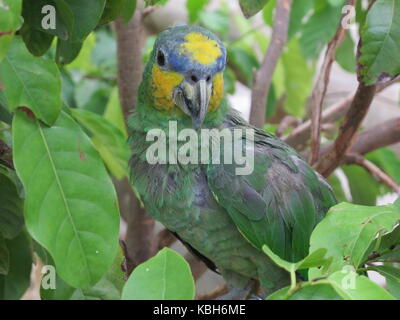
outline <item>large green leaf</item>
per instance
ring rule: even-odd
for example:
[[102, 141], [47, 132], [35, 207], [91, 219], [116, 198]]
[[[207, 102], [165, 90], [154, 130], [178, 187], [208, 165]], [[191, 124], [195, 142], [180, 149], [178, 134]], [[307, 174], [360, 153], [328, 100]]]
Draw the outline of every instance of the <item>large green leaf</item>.
[[313, 1], [307, 0], [294, 0], [296, 1], [292, 1], [292, 5], [290, 15], [290, 17], [288, 35], [289, 39], [296, 34], [301, 31], [302, 22], [305, 16], [310, 12], [313, 7], [314, 6]]
[[105, 24], [110, 22], [117, 18], [124, 8], [127, 0], [106, 0], [106, 2], [104, 10], [99, 23], [101, 24]]
[[[318, 224], [311, 235], [310, 244], [310, 252], [325, 247], [328, 251], [327, 256], [332, 257], [333, 261], [327, 271], [332, 272], [339, 270], [344, 266], [349, 264], [356, 268], [361, 264], [371, 245], [377, 236], [382, 237], [383, 233], [392, 231], [400, 220], [400, 209], [393, 205], [371, 207], [355, 205], [347, 203], [342, 203], [331, 208], [324, 219]], [[311, 279], [324, 274], [323, 270], [312, 268], [309, 273]]]
[[22, 0], [0, 0], [0, 33], [14, 31], [17, 29], [22, 22], [21, 14], [22, 6]]
[[55, 63], [49, 60], [32, 56], [28, 51], [19, 37], [15, 37], [6, 57], [0, 64], [0, 78], [4, 86], [4, 91], [8, 104], [9, 111], [13, 111], [19, 107], [28, 107], [35, 115], [38, 118], [50, 126], [56, 121], [61, 109], [61, 83], [60, 74]]
[[165, 248], [158, 253], [155, 257], [140, 265], [134, 270], [123, 289], [122, 299], [127, 300], [190, 300], [194, 298], [195, 292], [195, 287], [193, 278], [188, 263], [177, 253], [169, 248]]
[[130, 149], [127, 143], [124, 134], [116, 127], [104, 118], [92, 112], [81, 109], [71, 109], [71, 112], [74, 118], [86, 128], [92, 135], [92, 140], [107, 166], [116, 178], [121, 179], [127, 175], [128, 162], [130, 155]]
[[361, 54], [359, 61], [361, 68], [360, 72], [363, 80], [367, 85], [373, 84], [380, 80], [394, 77], [400, 74], [399, 46], [400, 40], [400, 2], [397, 0], [382, 0], [375, 1], [368, 13], [364, 26], [361, 32]]
[[305, 113], [305, 104], [312, 88], [312, 82], [314, 73], [312, 68], [306, 62], [301, 53], [299, 43], [297, 38], [293, 38], [287, 46], [287, 49], [282, 56], [282, 62], [284, 70], [284, 80], [286, 92], [286, 98], [284, 107], [287, 112], [296, 117], [302, 118]]
[[289, 294], [289, 287], [282, 288], [282, 289], [275, 292], [266, 298], [269, 300], [342, 300], [341, 296], [338, 294], [330, 284], [315, 282], [317, 283], [306, 283], [310, 284], [298, 290], [291, 294]]
[[240, 6], [244, 15], [247, 18], [251, 17], [263, 9], [266, 4], [267, 4], [269, 0], [239, 0]]
[[112, 183], [97, 152], [88, 138], [76, 123], [63, 111], [53, 127], [47, 127], [18, 109], [13, 122], [13, 143], [15, 168], [26, 190], [25, 215], [26, 224], [31, 235], [50, 252], [56, 263], [57, 271], [63, 279], [74, 287], [83, 288], [96, 283], [108, 269], [115, 257], [118, 244], [119, 215], [115, 191]]
[[0, 169], [0, 233], [7, 239], [11, 239], [17, 236], [20, 232], [23, 226], [23, 202], [19, 197], [17, 189], [15, 185], [8, 175], [3, 173]]
[[383, 148], [380, 148], [366, 155], [366, 158], [374, 163], [379, 167], [385, 171], [385, 172], [399, 183], [400, 183], [400, 159], [397, 154], [387, 147]]
[[0, 275], [0, 300], [15, 300], [20, 299], [30, 285], [30, 277], [32, 265], [32, 251], [30, 239], [25, 231], [22, 231], [17, 237], [11, 240], [6, 240], [7, 247], [10, 255], [10, 260], [9, 271], [7, 275]]
[[228, 58], [230, 62], [234, 67], [242, 78], [244, 78], [247, 85], [250, 86], [252, 85], [253, 77], [253, 70], [259, 68], [259, 63], [254, 53], [250, 53], [249, 51], [239, 47], [240, 46], [231, 46], [228, 50]]

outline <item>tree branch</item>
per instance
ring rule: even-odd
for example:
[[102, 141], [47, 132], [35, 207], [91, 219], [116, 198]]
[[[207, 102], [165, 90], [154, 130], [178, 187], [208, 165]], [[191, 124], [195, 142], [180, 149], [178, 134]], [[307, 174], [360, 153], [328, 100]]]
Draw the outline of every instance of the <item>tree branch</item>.
[[262, 128], [265, 122], [266, 104], [270, 86], [272, 80], [273, 74], [288, 37], [288, 27], [292, 0], [282, 0], [277, 2], [274, 25], [270, 44], [261, 66], [254, 76], [254, 84], [252, 92], [252, 101], [250, 119], [250, 123], [258, 127]]
[[362, 156], [358, 154], [354, 153], [348, 153], [343, 161], [347, 164], [355, 164], [360, 166], [367, 170], [378, 182], [384, 184], [390, 188], [395, 192], [400, 195], [400, 185], [391, 177], [373, 163], [366, 159]]
[[340, 127], [338, 136], [332, 146], [321, 157], [315, 166], [316, 170], [326, 177], [327, 177], [339, 166], [342, 159], [352, 145], [354, 140], [355, 135], [369, 109], [376, 91], [376, 86], [367, 86], [360, 82], [355, 96], [350, 108], [345, 117], [343, 122]]
[[[142, 10], [136, 10], [133, 18], [126, 24], [120, 16], [115, 22], [115, 28], [117, 40], [118, 64], [118, 79], [117, 79], [121, 104], [126, 121], [129, 115], [134, 108], [136, 102], [138, 89], [142, 76], [143, 68], [141, 58], [141, 53], [144, 43], [144, 32], [142, 24]], [[149, 217], [134, 194], [128, 179], [116, 183], [116, 187], [118, 195], [121, 213], [127, 223], [127, 232], [125, 241], [126, 251], [126, 270], [129, 275], [136, 266], [141, 263], [152, 257], [155, 253], [153, 242], [154, 220]]]
[[[313, 164], [317, 162], [319, 156], [321, 128], [322, 108], [328, 85], [332, 66], [335, 59], [336, 52], [339, 46], [342, 42], [344, 38], [346, 30], [342, 27], [342, 23], [339, 22], [338, 30], [332, 39], [328, 44], [321, 70], [317, 79], [311, 96], [311, 151], [310, 164]], [[354, 5], [355, 0], [346, 1], [348, 5]]]

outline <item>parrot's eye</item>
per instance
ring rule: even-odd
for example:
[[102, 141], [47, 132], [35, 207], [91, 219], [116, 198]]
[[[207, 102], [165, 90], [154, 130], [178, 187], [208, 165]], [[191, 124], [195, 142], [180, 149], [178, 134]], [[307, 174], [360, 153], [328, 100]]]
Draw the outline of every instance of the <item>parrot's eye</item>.
[[166, 61], [165, 60], [165, 56], [163, 52], [162, 51], [158, 51], [157, 57], [157, 61], [158, 65], [162, 67], [165, 66]]

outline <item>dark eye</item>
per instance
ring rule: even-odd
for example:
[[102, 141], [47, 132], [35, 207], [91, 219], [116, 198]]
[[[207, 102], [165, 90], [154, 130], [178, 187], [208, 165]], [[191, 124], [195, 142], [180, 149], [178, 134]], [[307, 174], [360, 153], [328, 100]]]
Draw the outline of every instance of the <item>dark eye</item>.
[[163, 52], [162, 51], [158, 51], [157, 57], [157, 61], [158, 65], [162, 67], [163, 65], [164, 67], [166, 62], [165, 60], [165, 56]]

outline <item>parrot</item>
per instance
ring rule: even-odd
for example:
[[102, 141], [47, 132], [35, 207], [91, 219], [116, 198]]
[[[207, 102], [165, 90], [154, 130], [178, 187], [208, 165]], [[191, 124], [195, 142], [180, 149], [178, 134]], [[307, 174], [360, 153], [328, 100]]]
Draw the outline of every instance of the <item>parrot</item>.
[[[200, 26], [183, 25], [171, 27], [159, 33], [143, 73], [143, 77], [139, 86], [136, 106], [128, 118], [129, 138], [132, 154], [129, 162], [130, 180], [134, 190], [148, 214], [162, 224], [187, 246], [189, 250], [205, 262], [209, 268], [219, 273], [225, 280], [230, 290], [225, 299], [245, 299], [256, 292], [261, 292], [264, 297], [289, 284], [290, 280], [288, 272], [276, 265], [261, 249], [266, 245], [281, 258], [291, 262], [297, 262], [308, 255], [310, 238], [313, 229], [331, 207], [337, 203], [334, 193], [326, 180], [302, 159], [297, 152], [277, 137], [251, 125], [236, 111], [230, 107], [224, 87], [224, 73], [227, 63], [227, 50], [223, 43], [214, 33]], [[217, 151], [216, 161], [180, 161], [174, 153], [169, 154], [168, 150], [181, 147], [188, 142], [173, 139], [176, 134], [171, 131], [171, 122], [175, 123], [177, 133], [188, 130], [201, 134], [202, 130], [214, 130], [214, 133], [239, 132], [236, 141], [241, 143], [239, 151], [249, 151], [253, 156], [252, 170], [244, 174], [238, 174], [238, 169], [242, 164], [222, 160], [222, 155], [232, 143], [222, 143]], [[156, 140], [167, 147], [168, 161], [155, 160], [149, 157], [149, 150], [153, 148]], [[157, 152], [163, 153], [161, 146]], [[245, 132], [254, 132], [250, 136]]]

